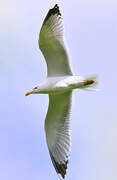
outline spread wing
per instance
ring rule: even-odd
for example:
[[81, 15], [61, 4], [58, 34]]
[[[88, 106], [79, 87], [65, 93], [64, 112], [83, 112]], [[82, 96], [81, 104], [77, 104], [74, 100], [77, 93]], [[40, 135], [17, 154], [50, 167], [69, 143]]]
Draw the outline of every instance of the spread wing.
[[72, 72], [69, 63], [68, 58], [69, 60], [68, 56], [63, 38], [63, 24], [60, 11], [58, 6], [57, 4], [51, 9], [50, 9], [45, 19], [41, 28], [39, 37], [39, 41], [38, 41], [40, 49], [42, 52], [45, 58], [47, 66], [47, 73], [49, 77], [54, 76], [59, 76], [72, 75]]
[[66, 92], [62, 94], [50, 95], [49, 96], [49, 105], [48, 110], [45, 121], [45, 125], [46, 137], [48, 147], [51, 159], [57, 173], [62, 175], [61, 176], [64, 178], [66, 173], [70, 148], [70, 137], [69, 128], [70, 118], [71, 100], [72, 92]]

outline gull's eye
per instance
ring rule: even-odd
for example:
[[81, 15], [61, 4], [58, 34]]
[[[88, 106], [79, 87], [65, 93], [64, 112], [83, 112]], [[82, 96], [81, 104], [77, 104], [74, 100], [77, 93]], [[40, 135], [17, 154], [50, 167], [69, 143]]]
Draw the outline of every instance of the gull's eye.
[[34, 87], [34, 90], [38, 89], [36, 88], [38, 87]]

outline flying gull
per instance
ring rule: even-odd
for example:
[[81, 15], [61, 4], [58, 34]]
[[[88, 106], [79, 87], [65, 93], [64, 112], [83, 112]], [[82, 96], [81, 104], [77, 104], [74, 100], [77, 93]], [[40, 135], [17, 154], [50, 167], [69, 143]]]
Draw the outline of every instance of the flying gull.
[[48, 110], [45, 121], [45, 125], [46, 139], [49, 152], [53, 165], [57, 173], [61, 175], [62, 178], [64, 178], [66, 174], [67, 166], [69, 157], [70, 145], [70, 134], [69, 129], [71, 109], [72, 91], [77, 88], [82, 89], [89, 89], [93, 87], [97, 82], [96, 77], [91, 77], [76, 76], [74, 75], [70, 65], [69, 58], [63, 35], [63, 23], [60, 11], [57, 3], [53, 8], [49, 10], [42, 25], [39, 36], [39, 47], [46, 61], [47, 67], [47, 78], [45, 82], [33, 88], [32, 91], [26, 93], [26, 96], [33, 94], [48, 94], [49, 98], [49, 103]]

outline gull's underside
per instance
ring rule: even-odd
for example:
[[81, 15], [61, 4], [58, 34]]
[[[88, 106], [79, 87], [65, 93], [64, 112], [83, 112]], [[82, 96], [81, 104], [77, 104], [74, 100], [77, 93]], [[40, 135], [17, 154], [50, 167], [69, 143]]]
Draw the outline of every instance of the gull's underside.
[[[49, 105], [47, 114], [45, 122], [45, 127], [47, 143], [48, 146], [51, 159], [57, 173], [61, 174], [61, 175], [64, 179], [66, 172], [70, 146], [69, 124], [69, 118], [71, 103], [71, 98], [72, 92], [68, 92], [63, 94], [55, 95], [49, 95]], [[63, 37], [63, 24], [60, 11], [58, 5], [55, 5], [54, 8], [50, 9], [43, 23], [42, 27], [40, 31], [39, 42], [39, 46], [45, 58], [47, 65], [47, 71], [48, 77], [64, 76], [68, 76], [72, 75], [72, 72], [69, 63], [68, 59], [69, 59], [66, 49], [64, 45], [65, 43]]]
[[36, 87], [31, 91], [26, 93], [26, 97], [30, 94], [41, 94], [46, 93], [49, 97], [49, 103], [48, 110], [45, 121], [45, 125], [46, 139], [49, 152], [52, 162], [57, 173], [61, 175], [62, 178], [64, 178], [66, 174], [67, 167], [69, 158], [70, 146], [70, 134], [69, 130], [70, 118], [71, 107], [72, 97], [72, 90], [77, 88], [84, 89], [93, 87], [97, 82], [96, 77], [87, 77], [77, 76], [73, 75], [69, 61], [68, 51], [66, 49], [65, 43], [63, 35], [63, 23], [58, 5], [57, 4], [51, 9], [50, 9], [42, 25], [39, 36], [39, 47], [42, 53], [45, 58], [47, 66], [47, 78], [45, 82]]

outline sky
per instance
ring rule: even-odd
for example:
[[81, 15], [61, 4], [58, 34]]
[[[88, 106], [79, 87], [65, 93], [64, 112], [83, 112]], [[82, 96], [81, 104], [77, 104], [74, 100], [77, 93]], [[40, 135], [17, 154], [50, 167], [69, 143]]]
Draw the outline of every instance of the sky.
[[71, 126], [72, 148], [66, 179], [95, 180], [117, 180], [117, 89], [117, 0], [75, 0], [69, 1], [61, 0], [57, 1], [43, 0], [36, 0], [32, 1], [28, 0], [1, 0], [0, 11], [0, 80], [1, 84], [0, 89], [0, 179], [5, 180], [42, 180], [46, 179], [50, 180], [58, 178], [51, 162], [46, 144], [44, 128], [44, 120], [46, 115], [48, 104], [48, 95], [34, 95], [27, 97], [24, 96], [26, 92], [32, 89], [35, 85], [40, 83], [45, 80], [47, 72], [45, 61], [38, 47], [38, 39], [39, 31], [45, 16], [49, 8], [58, 2], [64, 20], [66, 40], [68, 44], [75, 75], [84, 75], [97, 74], [99, 78], [99, 92], [92, 92], [80, 90], [73, 91], [73, 101]]

